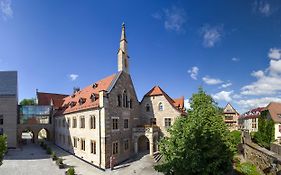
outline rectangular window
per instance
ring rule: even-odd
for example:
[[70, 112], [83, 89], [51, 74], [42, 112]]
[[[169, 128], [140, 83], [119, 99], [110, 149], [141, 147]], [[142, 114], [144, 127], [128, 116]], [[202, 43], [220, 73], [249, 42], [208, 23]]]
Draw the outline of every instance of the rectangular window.
[[77, 120], [75, 116], [73, 119], [73, 122], [72, 127], [75, 128], [77, 127]]
[[113, 142], [112, 147], [112, 154], [118, 154], [118, 142]]
[[96, 154], [96, 142], [93, 140], [91, 140], [91, 152], [92, 154]]
[[168, 128], [171, 126], [171, 118], [165, 118], [165, 127]]
[[0, 125], [3, 125], [4, 123], [4, 119], [3, 115], [0, 115]]
[[225, 116], [225, 120], [233, 120], [233, 116]]
[[90, 128], [92, 129], [96, 129], [96, 120], [95, 116], [90, 116]]
[[112, 119], [112, 128], [113, 130], [117, 130], [118, 128], [118, 119]]
[[129, 148], [129, 140], [127, 139], [125, 140], [124, 141], [124, 150], [128, 150]]
[[80, 118], [80, 128], [85, 128], [85, 118], [86, 117], [82, 116]]
[[85, 139], [81, 139], [81, 150], [85, 151]]
[[124, 119], [124, 128], [127, 129], [129, 128], [129, 120], [128, 119]]
[[74, 148], [77, 148], [77, 138], [75, 137], [73, 137], [73, 144]]
[[4, 133], [4, 132], [3, 128], [0, 128], [0, 135], [3, 135]]

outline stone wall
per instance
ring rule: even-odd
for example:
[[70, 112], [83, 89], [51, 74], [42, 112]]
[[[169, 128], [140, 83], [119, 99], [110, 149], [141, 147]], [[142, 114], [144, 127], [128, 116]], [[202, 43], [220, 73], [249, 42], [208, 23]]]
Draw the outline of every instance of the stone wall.
[[255, 165], [262, 171], [266, 174], [279, 175], [281, 175], [281, 156], [273, 152], [261, 147], [247, 139], [245, 139], [245, 134], [243, 139], [244, 143], [243, 147], [244, 149], [244, 156], [246, 160], [251, 162]]

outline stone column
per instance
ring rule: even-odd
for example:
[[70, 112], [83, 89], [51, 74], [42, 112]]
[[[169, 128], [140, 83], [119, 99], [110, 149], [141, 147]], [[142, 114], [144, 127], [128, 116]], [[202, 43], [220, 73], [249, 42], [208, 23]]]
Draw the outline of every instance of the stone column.
[[154, 138], [150, 139], [149, 143], [150, 141], [150, 148], [149, 146], [150, 150], [150, 155], [153, 156], [153, 151], [154, 153], [153, 148], [153, 139]]

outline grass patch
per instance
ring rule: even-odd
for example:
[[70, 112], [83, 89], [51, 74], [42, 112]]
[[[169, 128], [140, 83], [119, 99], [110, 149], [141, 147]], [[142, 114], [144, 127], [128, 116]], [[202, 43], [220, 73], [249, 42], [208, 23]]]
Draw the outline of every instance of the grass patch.
[[238, 164], [236, 167], [236, 171], [241, 175], [261, 175], [261, 173], [257, 170], [256, 166], [248, 162], [243, 162], [245, 163]]

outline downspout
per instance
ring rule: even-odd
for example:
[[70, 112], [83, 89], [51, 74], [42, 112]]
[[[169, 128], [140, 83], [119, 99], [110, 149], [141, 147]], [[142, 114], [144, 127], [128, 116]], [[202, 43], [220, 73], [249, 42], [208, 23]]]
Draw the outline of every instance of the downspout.
[[99, 152], [99, 156], [100, 154], [99, 159], [99, 166], [101, 169], [101, 155], [102, 157], [101, 152], [101, 116], [100, 118], [101, 114], [101, 108], [99, 108], [99, 149], [100, 147]]

